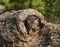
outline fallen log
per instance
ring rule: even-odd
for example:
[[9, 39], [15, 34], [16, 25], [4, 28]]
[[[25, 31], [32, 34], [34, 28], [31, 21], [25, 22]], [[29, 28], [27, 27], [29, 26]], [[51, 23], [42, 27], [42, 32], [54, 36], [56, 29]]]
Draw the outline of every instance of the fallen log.
[[60, 25], [51, 23], [49, 23], [45, 20], [43, 15], [36, 10], [32, 9], [24, 9], [26, 10], [22, 10], [7, 12], [5, 12], [0, 15], [0, 46], [3, 47], [60, 47], [60, 28], [59, 30], [60, 26]]

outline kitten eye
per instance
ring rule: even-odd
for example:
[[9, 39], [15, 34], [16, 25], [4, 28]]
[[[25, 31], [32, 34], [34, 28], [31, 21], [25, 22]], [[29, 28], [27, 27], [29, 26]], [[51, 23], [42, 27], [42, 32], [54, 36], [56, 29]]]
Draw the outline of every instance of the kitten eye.
[[30, 21], [27, 22], [30, 23]]

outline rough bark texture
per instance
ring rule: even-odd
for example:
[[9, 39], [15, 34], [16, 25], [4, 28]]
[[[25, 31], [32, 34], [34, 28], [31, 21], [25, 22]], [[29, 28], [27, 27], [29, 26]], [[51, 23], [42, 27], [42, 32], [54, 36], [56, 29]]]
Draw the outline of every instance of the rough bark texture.
[[22, 10], [16, 11], [6, 12], [0, 15], [0, 47], [60, 47], [60, 25], [49, 23], [44, 20], [44, 16], [42, 14], [35, 10], [31, 9], [24, 9], [26, 10]]

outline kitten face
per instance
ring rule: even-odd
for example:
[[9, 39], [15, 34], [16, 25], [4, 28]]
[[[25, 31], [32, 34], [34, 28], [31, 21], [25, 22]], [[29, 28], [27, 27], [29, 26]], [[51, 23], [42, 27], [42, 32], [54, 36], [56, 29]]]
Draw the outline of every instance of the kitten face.
[[38, 20], [32, 20], [27, 22], [29, 23], [31, 28], [36, 28], [38, 23]]
[[39, 19], [37, 17], [33, 16], [32, 16], [28, 18], [28, 23], [30, 26], [30, 27], [34, 29], [35, 27], [36, 29], [39, 23]]

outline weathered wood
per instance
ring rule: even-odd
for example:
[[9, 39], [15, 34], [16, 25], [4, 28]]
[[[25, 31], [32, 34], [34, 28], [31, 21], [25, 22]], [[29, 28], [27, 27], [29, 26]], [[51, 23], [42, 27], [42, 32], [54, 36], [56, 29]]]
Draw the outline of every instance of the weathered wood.
[[3, 47], [60, 47], [60, 25], [51, 23], [49, 23], [46, 21], [45, 20], [43, 15], [37, 11], [33, 9], [24, 9], [26, 10], [21, 10], [8, 12], [2, 13], [0, 16], [0, 46]]

